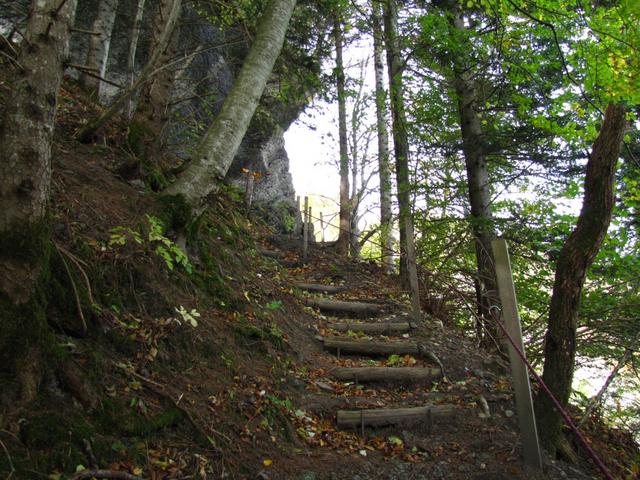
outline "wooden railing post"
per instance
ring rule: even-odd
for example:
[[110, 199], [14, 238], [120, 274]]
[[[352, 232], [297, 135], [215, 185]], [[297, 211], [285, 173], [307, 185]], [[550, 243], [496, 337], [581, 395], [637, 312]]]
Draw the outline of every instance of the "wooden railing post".
[[253, 171], [250, 170], [246, 173], [247, 175], [245, 190], [245, 206], [248, 212], [251, 208], [254, 189], [255, 177]]
[[[542, 462], [537, 431], [528, 372], [527, 367], [518, 354], [511, 342], [507, 342], [508, 346], [518, 419], [521, 432], [523, 453], [525, 464], [537, 470], [542, 470]], [[517, 300], [513, 280], [507, 244], [504, 239], [497, 239], [492, 242], [492, 246], [495, 262], [495, 268], [502, 311], [506, 331], [520, 351], [525, 355]]]
[[300, 196], [296, 196], [296, 212], [294, 222], [295, 220], [294, 227], [294, 235], [298, 235], [301, 234], [301, 226], [300, 222], [301, 218], [301, 203]]
[[307, 195], [304, 199], [303, 224], [303, 261], [306, 262], [308, 254], [308, 250], [309, 222], [309, 205], [308, 207], [309, 200]]

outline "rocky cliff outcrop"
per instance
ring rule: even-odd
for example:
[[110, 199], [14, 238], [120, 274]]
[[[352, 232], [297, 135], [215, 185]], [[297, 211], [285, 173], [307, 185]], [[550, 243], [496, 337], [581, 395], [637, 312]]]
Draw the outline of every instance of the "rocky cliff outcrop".
[[[295, 214], [295, 194], [289, 169], [289, 160], [284, 145], [283, 133], [301, 112], [314, 86], [300, 79], [309, 78], [308, 72], [300, 75], [300, 67], [316, 74], [319, 70], [319, 58], [308, 54], [310, 50], [294, 27], [282, 55], [288, 59], [280, 61], [227, 176], [228, 182], [244, 186], [245, 170], [261, 173], [255, 185], [254, 202], [268, 212], [268, 216], [279, 229], [286, 230], [291, 227], [291, 219]], [[248, 49], [246, 35], [237, 27], [215, 27], [206, 17], [206, 9], [197, 10], [191, 5], [185, 7], [180, 23], [176, 48], [175, 82], [171, 95], [165, 141], [168, 149], [186, 160], [194, 143], [219, 110]], [[128, 55], [136, 2], [120, 1], [116, 18], [107, 66], [106, 78], [114, 84], [125, 85]], [[77, 27], [86, 30], [91, 28], [99, 0], [80, 0]], [[136, 69], [144, 66], [149, 55], [149, 22], [144, 20], [136, 57]], [[75, 34], [72, 43], [72, 63], [83, 65], [86, 54], [87, 35]], [[107, 103], [120, 91], [115, 85], [105, 84], [101, 100]], [[157, 0], [146, 0], [144, 18], [152, 17], [157, 7]], [[291, 59], [302, 64], [292, 68]], [[287, 89], [287, 95], [283, 95], [283, 84]]]

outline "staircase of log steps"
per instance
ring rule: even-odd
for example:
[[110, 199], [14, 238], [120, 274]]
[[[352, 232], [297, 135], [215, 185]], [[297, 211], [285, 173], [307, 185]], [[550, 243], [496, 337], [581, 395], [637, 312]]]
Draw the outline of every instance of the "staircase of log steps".
[[[338, 428], [356, 430], [365, 436], [367, 429], [424, 424], [430, 427], [432, 422], [443, 420], [448, 421], [458, 413], [459, 407], [454, 403], [437, 403], [410, 397], [412, 386], [429, 385], [443, 379], [443, 366], [439, 359], [422, 344], [411, 339], [416, 326], [407, 314], [383, 318], [388, 309], [385, 304], [366, 300], [337, 300], [325, 298], [346, 291], [343, 287], [310, 283], [297, 283], [296, 288], [316, 295], [307, 296], [306, 304], [327, 315], [335, 316], [324, 325], [331, 335], [315, 337], [336, 360], [347, 357], [358, 365], [346, 367], [339, 365], [329, 371], [334, 380], [347, 383], [354, 388], [348, 390], [356, 394], [359, 390], [380, 385], [404, 390], [409, 396], [404, 396], [398, 404], [386, 405], [384, 400], [376, 408], [337, 409], [336, 418]], [[388, 358], [394, 355], [400, 365], [386, 366], [372, 366], [367, 364]], [[359, 397], [355, 394], [351, 403], [358, 405]], [[407, 365], [402, 364], [404, 359], [410, 360]]]

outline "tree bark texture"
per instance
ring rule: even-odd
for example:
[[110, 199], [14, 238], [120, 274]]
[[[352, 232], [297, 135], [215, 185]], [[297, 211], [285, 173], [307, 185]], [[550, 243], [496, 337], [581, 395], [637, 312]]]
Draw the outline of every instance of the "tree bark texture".
[[[588, 160], [585, 180], [583, 204], [576, 226], [565, 242], [559, 256], [550, 307], [548, 327], [545, 339], [543, 380], [563, 406], [567, 405], [572, 385], [576, 347], [576, 331], [582, 290], [588, 270], [600, 248], [610, 223], [615, 199], [614, 194], [615, 171], [620, 152], [622, 140], [627, 126], [624, 107], [610, 104], [606, 111], [603, 123]], [[553, 453], [561, 434], [562, 418], [546, 395], [541, 390], [536, 399], [536, 413], [542, 445]]]
[[373, 0], [372, 5], [372, 22], [373, 28], [376, 111], [377, 140], [380, 189], [381, 258], [384, 268], [387, 273], [393, 272], [393, 253], [391, 186], [391, 175], [389, 161], [389, 155], [387, 121], [387, 96], [384, 85], [383, 40], [383, 34], [381, 16], [381, 6], [379, 0]]
[[338, 350], [342, 353], [363, 354], [372, 356], [403, 355], [412, 355], [416, 356], [421, 355], [426, 351], [423, 346], [415, 342], [399, 341], [384, 341], [354, 340], [346, 339], [343, 337], [326, 337], [324, 340], [325, 349]]
[[346, 410], [339, 410], [337, 413], [337, 422], [338, 428], [378, 427], [388, 425], [409, 423], [428, 422], [434, 419], [446, 418], [455, 415], [457, 408], [453, 405], [433, 405], [429, 406], [391, 409]]
[[207, 196], [217, 190], [233, 161], [235, 155], [258, 105], [270, 74], [282, 48], [286, 31], [295, 6], [296, 0], [270, 0], [260, 20], [255, 38], [232, 89], [225, 99], [221, 111], [203, 137], [195, 150], [192, 162], [176, 181], [166, 192], [172, 195], [183, 195], [188, 203], [197, 209], [201, 206]]
[[396, 0], [385, 0], [383, 4], [384, 10], [384, 28], [390, 89], [390, 101], [392, 117], [392, 131], [394, 142], [394, 146], [398, 202], [399, 206], [399, 218], [401, 253], [400, 276], [403, 287], [411, 290], [413, 316], [416, 321], [420, 321], [420, 308], [413, 222], [411, 214], [410, 182], [409, 173], [409, 145], [406, 124], [406, 117], [404, 104], [403, 65], [398, 37], [397, 14]]
[[333, 33], [336, 51], [336, 79], [338, 110], [339, 150], [339, 156], [340, 190], [339, 223], [340, 227], [336, 246], [337, 252], [342, 255], [348, 255], [350, 238], [350, 211], [351, 213], [349, 194], [349, 162], [347, 136], [345, 78], [343, 60], [343, 47], [344, 41], [341, 21], [339, 17], [335, 17]]
[[369, 323], [347, 322], [340, 322], [338, 323], [330, 323], [326, 326], [336, 331], [345, 332], [349, 331], [358, 332], [362, 332], [368, 334], [375, 334], [396, 335], [402, 333], [408, 333], [411, 329], [411, 325], [407, 322], [379, 322]]
[[174, 0], [172, 4], [172, 8], [167, 17], [164, 30], [161, 35], [155, 50], [151, 52], [149, 60], [140, 74], [133, 84], [122, 92], [107, 110], [102, 113], [98, 118], [88, 121], [78, 134], [78, 140], [82, 142], [89, 142], [98, 131], [104, 125], [125, 107], [142, 85], [150, 80], [154, 75], [158, 73], [158, 64], [164, 51], [169, 43], [181, 11], [181, 0]]
[[[477, 334], [486, 348], [496, 347], [492, 340], [499, 338], [497, 326], [493, 325], [490, 313], [490, 307], [499, 303], [498, 299], [491, 243], [495, 236], [492, 215], [488, 167], [483, 141], [483, 135], [480, 118], [478, 114], [478, 101], [475, 83], [472, 77], [472, 73], [466, 61], [453, 57], [454, 73], [453, 83], [458, 102], [458, 111], [462, 137], [462, 145], [465, 162], [469, 198], [471, 210], [471, 220], [474, 237], [477, 264], [476, 295], [478, 310]], [[454, 27], [458, 30], [465, 30], [462, 14], [458, 12], [454, 18]]]
[[[0, 373], [2, 377], [15, 379], [23, 402], [35, 399], [42, 374], [42, 353], [50, 342], [46, 320], [46, 305], [45, 282], [48, 277], [50, 241], [46, 212], [50, 195], [51, 169], [51, 144], [59, 89], [63, 74], [63, 66], [67, 59], [70, 30], [75, 18], [76, 0], [38, 0], [33, 2], [16, 60], [20, 67], [7, 75], [12, 94], [6, 97], [0, 133]], [[13, 384], [8, 382], [2, 386], [4, 394], [13, 393]]]
[[[85, 66], [98, 76], [105, 78], [107, 62], [110, 48], [112, 33], [117, 11], [119, 0], [101, 0], [91, 30], [100, 34], [97, 35], [90, 35], [89, 44], [87, 55], [85, 62]], [[94, 76], [81, 73], [79, 80], [84, 89], [91, 95], [99, 99], [102, 81]]]
[[383, 312], [384, 306], [379, 304], [354, 301], [345, 301], [316, 298], [310, 298], [306, 300], [307, 305], [318, 308], [323, 311], [328, 312], [349, 314], [359, 316], [377, 315]]
[[331, 376], [340, 381], [373, 382], [429, 382], [441, 376], [441, 370], [436, 367], [420, 368], [422, 367], [355, 367], [351, 368], [337, 368], [331, 371]]
[[[136, 14], [133, 20], [131, 31], [127, 61], [127, 71], [125, 87], [130, 87], [133, 85], [135, 76], [135, 61], [138, 43], [140, 35], [143, 15], [144, 14], [145, 0], [138, 0], [136, 10]], [[132, 97], [126, 102], [125, 111], [125, 115], [127, 119], [131, 119], [134, 111], [134, 103]]]
[[[140, 94], [133, 118], [133, 124], [143, 129], [145, 148], [152, 155], [160, 150], [163, 137], [162, 132], [167, 120], [167, 110], [176, 75], [173, 68], [164, 68], [142, 86]], [[172, 28], [169, 40], [160, 53], [157, 64], [159, 66], [166, 66], [176, 54], [176, 48], [179, 36], [177, 22], [171, 26], [166, 25], [176, 3], [180, 4], [182, 0], [161, 0], [158, 5], [158, 9], [153, 20], [153, 24], [151, 48], [152, 52], [161, 47], [162, 36], [166, 28]], [[178, 5], [178, 9], [182, 8]]]
[[[22, 69], [16, 69], [11, 76], [12, 94], [7, 97], [0, 133], [0, 236], [5, 237], [20, 231], [24, 232], [43, 222], [50, 194], [51, 170], [51, 143], [59, 89], [68, 52], [69, 34], [75, 16], [76, 0], [68, 0], [58, 12], [59, 0], [41, 0], [33, 4], [17, 60]], [[17, 303], [23, 303], [29, 299], [40, 272], [29, 266], [38, 259], [20, 259], [20, 253], [7, 258], [13, 252], [3, 250], [0, 254], [0, 292], [7, 295]], [[21, 245], [13, 245], [10, 250], [20, 249]]]

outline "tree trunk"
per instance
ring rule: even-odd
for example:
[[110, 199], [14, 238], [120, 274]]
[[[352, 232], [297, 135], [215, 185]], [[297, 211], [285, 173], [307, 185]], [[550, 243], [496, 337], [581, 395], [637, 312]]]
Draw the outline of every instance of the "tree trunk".
[[162, 33], [156, 49], [152, 52], [149, 60], [140, 74], [138, 78], [131, 86], [121, 93], [108, 109], [97, 118], [87, 122], [77, 135], [79, 141], [84, 142], [89, 142], [103, 125], [112, 119], [131, 99], [141, 86], [159, 72], [158, 65], [160, 59], [170, 41], [172, 34], [181, 12], [181, 0], [174, 0], [173, 7], [168, 16], [165, 25], [165, 29]]
[[340, 165], [340, 199], [339, 222], [340, 228], [336, 245], [337, 252], [342, 255], [348, 255], [350, 238], [350, 210], [351, 212], [349, 197], [349, 162], [347, 136], [345, 78], [343, 62], [343, 44], [344, 42], [340, 18], [336, 17], [333, 30], [336, 52], [336, 80], [337, 90], [338, 112], [339, 145]]
[[[467, 177], [467, 181], [471, 212], [471, 223], [474, 236], [477, 265], [477, 276], [475, 280], [478, 317], [477, 333], [485, 348], [495, 348], [494, 339], [499, 338], [497, 326], [493, 325], [489, 307], [499, 304], [498, 298], [491, 244], [495, 236], [492, 215], [488, 168], [482, 139], [483, 135], [478, 110], [478, 102], [474, 80], [467, 64], [458, 58], [453, 58], [454, 76], [453, 82], [458, 102], [458, 109]], [[466, 29], [461, 13], [456, 13], [453, 22], [456, 29], [460, 31]]]
[[61, 4], [59, 0], [39, 0], [33, 2], [17, 61], [22, 68], [12, 71], [8, 78], [13, 92], [6, 99], [0, 133], [0, 368], [3, 372], [7, 369], [16, 371], [24, 400], [31, 400], [36, 392], [41, 367], [39, 357], [47, 330], [45, 313], [46, 301], [42, 286], [47, 275], [50, 240], [45, 216], [50, 194], [51, 170], [51, 143], [59, 89], [63, 74], [63, 65], [67, 58], [70, 28], [73, 24], [76, 6], [76, 0], [68, 0]]
[[391, 175], [389, 163], [389, 150], [388, 143], [386, 94], [384, 86], [383, 41], [383, 34], [381, 22], [380, 4], [379, 0], [372, 0], [372, 21], [373, 27], [376, 107], [376, 117], [380, 190], [381, 258], [386, 273], [393, 273], [393, 257], [392, 252], [393, 248], [392, 225], [391, 182]]
[[[93, 22], [91, 30], [95, 32], [99, 32], [99, 35], [90, 35], [89, 46], [85, 62], [85, 66], [100, 77], [105, 78], [107, 62], [109, 53], [113, 28], [115, 21], [119, 0], [101, 0], [96, 17]], [[99, 100], [102, 84], [101, 79], [82, 73], [79, 80], [84, 89], [92, 96]]]
[[[582, 289], [587, 272], [597, 253], [605, 236], [610, 223], [614, 202], [615, 169], [620, 152], [621, 144], [626, 129], [625, 108], [610, 103], [606, 111], [603, 123], [588, 160], [585, 181], [583, 204], [576, 226], [564, 244], [559, 256], [550, 307], [548, 328], [545, 339], [543, 380], [563, 406], [567, 405], [572, 385], [576, 345], [576, 330]], [[541, 390], [536, 399], [536, 413], [542, 445], [553, 454], [561, 434], [562, 418], [546, 395]]]
[[[138, 0], [135, 17], [134, 18], [131, 29], [131, 37], [129, 45], [127, 63], [127, 73], [126, 77], [125, 88], [129, 88], [133, 86], [135, 75], [135, 60], [141, 29], [141, 25], [144, 12], [145, 0]], [[132, 98], [129, 98], [126, 103], [125, 110], [125, 115], [127, 119], [131, 119], [134, 109], [134, 103]]]
[[[132, 128], [141, 130], [144, 154], [148, 157], [152, 157], [161, 150], [163, 137], [162, 132], [167, 120], [167, 109], [176, 76], [175, 71], [171, 68], [164, 68], [143, 85], [133, 117]], [[179, 39], [177, 23], [168, 26], [167, 22], [176, 3], [180, 4], [182, 0], [160, 0], [153, 22], [153, 33], [151, 45], [151, 52], [162, 47], [161, 43], [163, 32], [168, 28], [173, 29], [168, 43], [160, 53], [157, 65], [167, 65], [176, 54], [176, 47]]]
[[235, 155], [251, 120], [283, 44], [286, 31], [295, 6], [295, 0], [270, 0], [260, 20], [255, 38], [233, 87], [225, 99], [220, 113], [214, 120], [195, 150], [192, 162], [176, 181], [166, 192], [172, 195], [183, 195], [191, 206], [199, 208], [207, 196], [217, 190], [233, 161]]
[[414, 237], [413, 220], [411, 214], [411, 207], [409, 169], [409, 146], [406, 125], [406, 118], [404, 105], [403, 64], [398, 36], [397, 17], [397, 6], [395, 0], [385, 0], [383, 4], [384, 10], [384, 28], [390, 89], [390, 101], [392, 117], [392, 131], [394, 143], [398, 204], [399, 204], [399, 218], [401, 253], [400, 277], [403, 288], [411, 290], [413, 316], [416, 321], [420, 321], [420, 307]]

